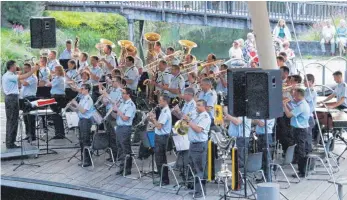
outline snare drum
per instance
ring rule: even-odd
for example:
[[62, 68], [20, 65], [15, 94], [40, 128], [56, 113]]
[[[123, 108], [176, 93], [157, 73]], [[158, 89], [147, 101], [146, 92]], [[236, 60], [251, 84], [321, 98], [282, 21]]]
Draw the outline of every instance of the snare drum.
[[67, 123], [68, 128], [73, 128], [78, 127], [79, 119], [78, 114], [75, 112], [66, 112], [65, 115]]

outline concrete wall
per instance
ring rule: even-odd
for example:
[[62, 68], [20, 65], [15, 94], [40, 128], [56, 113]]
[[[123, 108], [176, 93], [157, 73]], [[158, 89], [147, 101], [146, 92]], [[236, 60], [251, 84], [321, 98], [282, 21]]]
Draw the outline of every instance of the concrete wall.
[[[323, 54], [321, 50], [320, 42], [318, 41], [298, 41], [298, 42], [300, 49], [302, 55], [309, 55], [318, 56], [323, 55]], [[299, 53], [299, 51], [297, 47], [298, 46], [296, 42], [294, 41], [292, 41], [290, 45], [290, 48], [294, 50], [296, 55], [300, 54]], [[330, 45], [328, 46], [327, 44], [326, 49], [326, 50], [329, 54], [330, 52]], [[337, 53], [337, 50], [336, 51]]]

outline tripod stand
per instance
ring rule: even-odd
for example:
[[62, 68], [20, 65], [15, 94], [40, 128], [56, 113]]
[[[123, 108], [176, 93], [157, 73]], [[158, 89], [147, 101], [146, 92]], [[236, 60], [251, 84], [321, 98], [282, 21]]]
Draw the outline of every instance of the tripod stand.
[[24, 153], [23, 146], [23, 129], [22, 122], [23, 124], [23, 119], [22, 119], [24, 115], [26, 115], [29, 113], [22, 113], [22, 115], [20, 115], [18, 120], [20, 133], [21, 135], [21, 162], [19, 164], [15, 164], [13, 165], [18, 165], [12, 170], [15, 171], [20, 167], [25, 165], [32, 166], [40, 167], [40, 165], [31, 164], [27, 163], [24, 162], [24, 158], [23, 151]]

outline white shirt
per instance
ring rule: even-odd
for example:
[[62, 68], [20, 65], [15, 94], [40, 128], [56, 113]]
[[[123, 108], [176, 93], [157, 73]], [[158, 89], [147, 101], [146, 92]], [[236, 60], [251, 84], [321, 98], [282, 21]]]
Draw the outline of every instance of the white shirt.
[[124, 74], [124, 78], [127, 79], [133, 80], [133, 83], [129, 84], [127, 84], [127, 88], [128, 87], [132, 90], [136, 90], [137, 88], [138, 83], [139, 79], [139, 73], [137, 68], [133, 66], [128, 68], [127, 68]]
[[326, 26], [324, 26], [322, 30], [322, 35], [324, 39], [332, 39], [334, 36], [336, 32], [335, 28], [332, 26], [329, 27], [329, 28]]
[[72, 57], [71, 55], [72, 53], [71, 49], [69, 52], [66, 48], [60, 55], [59, 59], [71, 59]]
[[23, 85], [21, 91], [22, 89], [22, 97], [36, 96], [37, 90], [38, 80], [36, 76], [35, 75], [31, 75], [31, 76], [25, 79], [25, 81], [29, 84], [26, 86]]
[[85, 69], [88, 67], [88, 62], [87, 61], [83, 62], [80, 61], [79, 63], [79, 67], [78, 72], [80, 73]]
[[232, 58], [242, 59], [243, 55], [242, 53], [242, 49], [240, 48], [234, 49], [236, 48], [232, 47], [229, 49], [229, 57]]
[[136, 56], [137, 57], [134, 57], [135, 62], [134, 60], [134, 66], [138, 69], [142, 69], [143, 67], [143, 62], [140, 57]]
[[50, 60], [47, 65], [50, 70], [50, 71], [54, 72], [55, 71], [55, 67], [60, 65], [59, 61], [56, 59], [52, 60]]

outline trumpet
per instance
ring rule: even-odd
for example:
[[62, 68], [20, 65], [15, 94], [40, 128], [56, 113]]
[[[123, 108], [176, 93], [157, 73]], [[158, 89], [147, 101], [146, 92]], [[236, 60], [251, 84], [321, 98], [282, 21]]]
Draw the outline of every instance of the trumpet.
[[208, 62], [206, 61], [205, 63], [201, 63], [199, 67], [199, 71], [198, 69], [199, 73], [206, 67], [209, 67], [213, 65], [222, 64], [226, 61], [224, 60], [217, 60], [212, 62]]
[[179, 50], [177, 51], [176, 51], [172, 54], [171, 55], [167, 55], [160, 59], [152, 62], [144, 66], [143, 68], [148, 71], [155, 71], [155, 69], [161, 60], [163, 60], [167, 61], [173, 57], [177, 57], [183, 54], [183, 51]]

